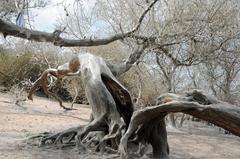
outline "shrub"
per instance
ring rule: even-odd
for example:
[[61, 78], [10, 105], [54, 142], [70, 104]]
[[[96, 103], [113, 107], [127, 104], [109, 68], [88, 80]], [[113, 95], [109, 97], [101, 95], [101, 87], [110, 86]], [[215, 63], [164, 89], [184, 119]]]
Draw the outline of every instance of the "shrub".
[[41, 66], [33, 61], [32, 58], [32, 54], [29, 52], [24, 52], [16, 56], [16, 54], [15, 54], [5, 50], [0, 52], [0, 84], [10, 89], [12, 86], [18, 84], [27, 79], [32, 79], [30, 78], [36, 79], [41, 69]]

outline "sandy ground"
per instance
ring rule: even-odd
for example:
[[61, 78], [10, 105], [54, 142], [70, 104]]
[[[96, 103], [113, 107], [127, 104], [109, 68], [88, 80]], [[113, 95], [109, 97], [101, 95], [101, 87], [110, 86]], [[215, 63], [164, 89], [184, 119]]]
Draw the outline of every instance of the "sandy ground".
[[[111, 156], [96, 154], [94, 153], [90, 154], [79, 154], [72, 150], [71, 151], [58, 149], [54, 150], [44, 149], [29, 145], [26, 139], [33, 135], [44, 132], [55, 132], [87, 123], [91, 110], [89, 106], [83, 105], [75, 105], [76, 110], [69, 111], [65, 111], [60, 108], [56, 102], [45, 98], [35, 97], [33, 103], [32, 101], [28, 101], [21, 103], [21, 106], [15, 104], [13, 95], [0, 93], [0, 159], [40, 159], [53, 158], [64, 159], [95, 158], [93, 159], [102, 158], [111, 158]], [[178, 131], [172, 129], [168, 129], [168, 138], [170, 147], [171, 157], [173, 159], [240, 159], [240, 138], [230, 135], [219, 134], [217, 129], [210, 128], [198, 123], [188, 123], [186, 122], [183, 128]], [[68, 102], [65, 106], [71, 106]]]

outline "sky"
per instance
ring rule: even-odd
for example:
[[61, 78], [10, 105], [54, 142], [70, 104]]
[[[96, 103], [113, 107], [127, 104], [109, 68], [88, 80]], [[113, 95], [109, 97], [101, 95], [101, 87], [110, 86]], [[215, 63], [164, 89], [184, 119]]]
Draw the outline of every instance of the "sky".
[[52, 32], [54, 31], [56, 27], [57, 21], [60, 17], [64, 17], [65, 16], [64, 7], [60, 4], [62, 3], [67, 6], [71, 7], [74, 4], [72, 3], [76, 0], [49, 0], [49, 2], [47, 6], [45, 8], [35, 9], [32, 10], [31, 13], [34, 17], [33, 23], [34, 29], [44, 31]]
[[[35, 19], [31, 19], [31, 24], [33, 28], [33, 29], [41, 31], [53, 32], [56, 28], [56, 26], [58, 18], [65, 15], [64, 9], [62, 5], [58, 5], [63, 2], [67, 5], [72, 5], [75, 0], [48, 0], [49, 2], [47, 6], [43, 8], [37, 9], [30, 9], [29, 11], [30, 15]], [[3, 36], [0, 36], [0, 44], [11, 45], [11, 42], [8, 42], [8, 40], [4, 39]], [[26, 15], [25, 18], [26, 20]], [[14, 20], [13, 22], [15, 22]]]
[[[34, 18], [32, 24], [33, 29], [42, 31], [51, 32], [55, 31], [55, 30], [60, 28], [57, 27], [58, 21], [59, 19], [63, 19], [67, 16], [64, 10], [64, 6], [67, 6], [68, 12], [72, 12], [73, 7], [74, 3], [76, 0], [49, 0], [49, 2], [47, 6], [43, 8], [37, 9], [33, 9], [31, 10], [31, 14]], [[107, 28], [109, 24], [104, 23], [104, 22], [100, 20], [95, 22], [91, 28], [90, 27], [89, 33], [96, 35], [96, 32], [101, 33], [96, 36], [100, 36], [103, 37], [107, 35], [103, 32], [99, 31], [102, 28]], [[94, 7], [96, 0], [77, 0], [80, 1], [84, 7], [84, 8], [87, 12], [88, 8], [89, 10], [93, 7]], [[92, 35], [88, 35], [86, 36], [90, 36]]]
[[[72, 9], [75, 1], [80, 1], [86, 10], [87, 9], [91, 9], [94, 5], [95, 4], [96, 0], [48, 0], [48, 3], [46, 7], [37, 9], [36, 8], [28, 10], [31, 18], [31, 23], [32, 29], [40, 31], [50, 32], [50, 33], [60, 28], [56, 27], [58, 23], [60, 18], [63, 19], [67, 16], [64, 10], [64, 6], [67, 6], [68, 11], [71, 12]], [[105, 26], [107, 25], [100, 21], [97, 21], [90, 29], [89, 31], [92, 35], [102, 29], [100, 28], [107, 27]], [[7, 42], [1, 35], [0, 38], [0, 44], [6, 43]], [[107, 35], [103, 33], [105, 32], [99, 32], [102, 34], [98, 34], [99, 37], [103, 37]], [[25, 20], [27, 19], [25, 14]]]

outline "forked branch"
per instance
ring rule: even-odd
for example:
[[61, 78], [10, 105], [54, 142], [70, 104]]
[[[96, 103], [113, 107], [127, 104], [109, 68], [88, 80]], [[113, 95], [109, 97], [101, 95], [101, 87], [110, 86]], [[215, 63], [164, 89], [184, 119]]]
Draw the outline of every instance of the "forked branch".
[[61, 107], [67, 110], [70, 110], [70, 108], [66, 108], [62, 103], [63, 103], [60, 97], [53, 93], [48, 90], [47, 81], [48, 76], [53, 76], [59, 79], [63, 78], [65, 76], [74, 76], [79, 75], [80, 62], [78, 57], [73, 57], [70, 61], [69, 63], [66, 63], [58, 67], [58, 69], [48, 69], [44, 71], [41, 75], [34, 83], [29, 92], [28, 97], [29, 100], [33, 100], [33, 99], [32, 95], [41, 87], [46, 95], [51, 96], [59, 102], [60, 107]]
[[49, 74], [54, 76], [57, 77], [57, 70], [53, 69], [49, 69], [45, 70], [42, 74], [34, 83], [29, 92], [28, 97], [29, 100], [33, 100], [33, 99], [32, 95], [41, 87], [46, 95], [48, 96], [52, 96], [54, 98], [58, 101], [60, 106], [65, 109], [67, 109], [67, 108], [63, 106], [61, 98], [56, 95], [48, 90], [47, 81], [47, 77], [48, 79]]

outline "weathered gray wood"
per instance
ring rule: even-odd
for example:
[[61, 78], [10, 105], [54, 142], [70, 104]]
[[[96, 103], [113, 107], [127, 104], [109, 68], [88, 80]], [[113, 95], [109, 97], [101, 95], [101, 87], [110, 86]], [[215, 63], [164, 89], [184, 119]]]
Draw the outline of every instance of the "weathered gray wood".
[[[100, 114], [108, 113], [108, 116], [111, 116], [111, 118], [116, 118], [116, 120], [120, 120], [119, 114], [130, 113], [128, 118], [130, 118], [125, 120], [130, 120], [131, 116], [133, 112], [133, 106], [130, 95], [125, 87], [121, 85], [115, 77], [107, 66], [105, 62], [102, 58], [89, 54], [83, 54], [79, 56], [81, 66], [80, 70], [82, 79], [85, 86], [85, 91], [89, 102], [92, 107], [93, 111], [93, 118], [95, 119], [102, 115]], [[124, 112], [117, 112], [122, 108], [124, 108], [129, 109]], [[115, 121], [120, 123], [122, 121]]]
[[136, 38], [137, 36], [132, 35], [139, 29], [142, 22], [145, 16], [151, 9], [158, 0], [154, 0], [144, 11], [140, 17], [137, 24], [132, 30], [125, 33], [121, 33], [113, 35], [107, 38], [93, 39], [79, 39], [81, 40], [68, 39], [60, 37], [61, 32], [63, 31], [54, 31], [53, 33], [43, 32], [44, 31], [31, 30], [26, 28], [22, 28], [12, 23], [6, 22], [5, 20], [1, 19], [0, 20], [0, 32], [3, 33], [4, 37], [8, 36], [8, 35], [36, 41], [41, 42], [50, 42], [57, 46], [71, 47], [82, 46], [94, 46], [105, 45], [115, 41], [118, 40], [125, 39], [123, 38], [129, 37]]
[[[81, 54], [73, 58], [70, 62], [58, 67], [58, 69], [49, 69], [45, 71], [42, 75], [35, 83], [31, 89], [29, 96], [29, 99], [32, 99], [32, 95], [38, 86], [43, 87], [46, 93], [50, 94], [47, 89], [46, 84], [46, 79], [49, 74], [58, 78], [65, 76], [72, 75], [79, 75], [84, 83], [85, 91], [87, 98], [92, 109], [92, 118], [89, 124], [80, 129], [76, 130], [71, 130], [70, 134], [73, 135], [71, 138], [72, 141], [73, 136], [76, 136], [76, 143], [79, 149], [83, 149], [84, 145], [82, 142], [83, 138], [87, 136], [90, 132], [95, 131], [102, 132], [102, 137], [98, 139], [101, 144], [110, 140], [112, 144], [111, 147], [116, 149], [123, 131], [128, 127], [131, 117], [133, 113], [133, 105], [130, 94], [124, 86], [120, 84], [111, 71], [104, 60], [100, 57], [87, 53]], [[42, 141], [42, 145], [45, 145], [49, 140], [56, 144], [63, 139], [63, 137], [70, 133], [69, 132], [63, 132], [46, 138]], [[114, 138], [118, 138], [118, 143], [116, 139]]]
[[[148, 128], [150, 123], [152, 124], [156, 124], [155, 126], [159, 125], [159, 123], [155, 123], [150, 121], [163, 119], [167, 113], [173, 113], [180, 112], [191, 115], [197, 118], [208, 121], [214, 124], [227, 130], [233, 134], [240, 137], [240, 107], [226, 103], [218, 100], [210, 96], [206, 95], [199, 91], [195, 90], [184, 95], [178, 95], [169, 93], [161, 96], [157, 99], [163, 104], [155, 106], [146, 108], [141, 110], [135, 111], [132, 117], [127, 131], [122, 138], [119, 146], [119, 150], [122, 158], [129, 158], [128, 155], [127, 146], [128, 140], [133, 133], [140, 127], [144, 127]], [[159, 132], [159, 136], [161, 136], [163, 141], [159, 142], [159, 147], [165, 147], [167, 139], [162, 137], [166, 135], [164, 133], [160, 134]], [[168, 158], [166, 149], [162, 149], [160, 154], [165, 154], [165, 155], [159, 158]], [[150, 138], [144, 140], [150, 141], [158, 138], [158, 136], [154, 136], [146, 135]], [[154, 156], [159, 154], [153, 151]], [[147, 130], [143, 136], [149, 133]]]
[[53, 33], [46, 32], [34, 30], [31, 30], [26, 28], [22, 28], [12, 23], [7, 22], [2, 19], [0, 19], [0, 32], [2, 32], [5, 37], [8, 36], [13, 36], [30, 40], [33, 40], [39, 42], [50, 42], [57, 46], [71, 47], [88, 46], [95, 46], [104, 45], [108, 44], [117, 40], [124, 39], [122, 38], [129, 37], [132, 33], [133, 32], [129, 32], [125, 34], [120, 33], [109, 37], [108, 38], [92, 39], [82, 39], [78, 40], [68, 39], [63, 38], [53, 32]]

